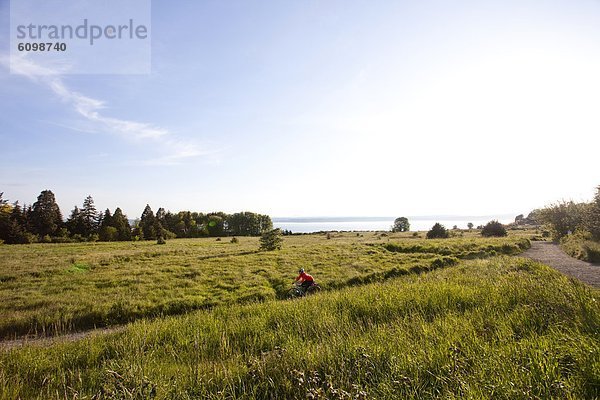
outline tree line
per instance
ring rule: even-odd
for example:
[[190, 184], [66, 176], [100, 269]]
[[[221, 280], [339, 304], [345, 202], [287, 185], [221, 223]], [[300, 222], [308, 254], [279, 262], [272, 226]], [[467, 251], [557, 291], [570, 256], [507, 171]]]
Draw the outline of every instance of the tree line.
[[274, 228], [270, 216], [249, 212], [242, 212], [231, 214], [222, 212], [204, 213], [185, 211], [173, 213], [160, 207], [155, 213], [147, 204], [140, 217], [132, 223], [118, 206], [111, 214], [110, 208], [100, 213], [96, 208], [92, 196], [85, 197], [81, 207], [75, 206], [65, 221], [52, 191], [44, 190], [39, 195], [36, 202], [28, 206], [21, 206], [18, 201], [11, 204], [0, 194], [0, 240], [8, 244], [21, 244], [37, 242], [108, 241], [150, 240], [180, 238], [193, 238], [213, 236], [257, 236]]

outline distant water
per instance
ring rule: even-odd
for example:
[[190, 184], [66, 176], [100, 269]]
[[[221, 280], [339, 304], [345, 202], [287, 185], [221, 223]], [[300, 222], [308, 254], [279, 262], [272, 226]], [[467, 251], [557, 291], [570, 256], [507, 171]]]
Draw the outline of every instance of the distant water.
[[[273, 223], [274, 227], [292, 231], [294, 233], [307, 233], [323, 231], [390, 231], [396, 217], [306, 217], [304, 218], [273, 218]], [[493, 215], [489, 216], [430, 216], [408, 217], [410, 225], [411, 231], [425, 231], [430, 229], [437, 221], [449, 229], [455, 226], [461, 229], [467, 229], [467, 225], [470, 221], [476, 227], [480, 225], [484, 225], [491, 220], [497, 220], [504, 224], [509, 223], [514, 221], [514, 216], [510, 215]]]

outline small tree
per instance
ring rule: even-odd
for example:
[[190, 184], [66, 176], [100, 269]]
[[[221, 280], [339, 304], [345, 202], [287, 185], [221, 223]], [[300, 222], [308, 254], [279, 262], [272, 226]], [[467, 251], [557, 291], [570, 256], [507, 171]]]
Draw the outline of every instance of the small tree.
[[442, 225], [439, 223], [437, 223], [427, 232], [426, 237], [428, 239], [443, 238], [447, 238], [449, 237], [449, 233], [447, 229]]
[[494, 220], [487, 223], [483, 228], [480, 234], [485, 237], [500, 237], [507, 236], [507, 231], [503, 224], [502, 224], [496, 220]]
[[394, 224], [392, 228], [392, 232], [406, 232], [410, 230], [410, 224], [407, 218], [405, 217], [400, 217], [396, 219], [395, 218]]
[[281, 236], [281, 230], [278, 228], [263, 233], [260, 239], [260, 246], [259, 250], [268, 251], [278, 250], [281, 249], [283, 240]]
[[473, 229], [474, 225], [472, 222], [469, 222], [467, 225], [467, 226], [469, 230]]
[[543, 222], [551, 229], [553, 238], [557, 240], [565, 236], [570, 232], [574, 232], [579, 229], [585, 229], [586, 221], [589, 214], [590, 204], [582, 203], [576, 203], [572, 201], [563, 201], [549, 206], [540, 211], [539, 219]]

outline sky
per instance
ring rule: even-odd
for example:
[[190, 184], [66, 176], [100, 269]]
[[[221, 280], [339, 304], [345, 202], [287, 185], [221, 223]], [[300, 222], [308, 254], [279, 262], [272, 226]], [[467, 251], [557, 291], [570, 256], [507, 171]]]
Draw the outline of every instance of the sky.
[[346, 0], [266, 1], [244, 0], [153, 1], [151, 9], [151, 68], [148, 74], [75, 74], [58, 70], [48, 77], [35, 72], [55, 67], [20, 58], [18, 69], [10, 73], [10, 1], [0, 0], [0, 189], [6, 199], [31, 205], [42, 190], [52, 189], [65, 216], [89, 194], [100, 209], [121, 207], [130, 218], [138, 218], [147, 203], [154, 209], [237, 212], [247, 210], [278, 217], [315, 216], [486, 215], [525, 213], [559, 200], [590, 201], [600, 181], [600, 1], [507, 0], [503, 1], [416, 1]]

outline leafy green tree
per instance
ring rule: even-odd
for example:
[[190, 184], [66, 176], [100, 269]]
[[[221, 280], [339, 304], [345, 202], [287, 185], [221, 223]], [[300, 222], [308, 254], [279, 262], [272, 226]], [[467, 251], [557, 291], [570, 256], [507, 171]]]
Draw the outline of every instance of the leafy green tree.
[[472, 222], [469, 222], [467, 225], [467, 226], [469, 230], [473, 229], [474, 225]]
[[502, 224], [496, 220], [494, 220], [487, 223], [483, 228], [480, 234], [485, 237], [502, 237], [507, 236], [507, 231], [503, 224]]
[[577, 230], [587, 228], [587, 218], [589, 214], [590, 205], [585, 203], [576, 203], [572, 201], [562, 201], [547, 207], [541, 210], [538, 218], [550, 228], [553, 238], [557, 240], [565, 236], [570, 232], [573, 233]]
[[36, 202], [33, 204], [30, 217], [34, 231], [40, 238], [53, 236], [59, 233], [60, 229], [63, 225], [63, 221], [61, 212], [54, 195], [51, 190], [44, 190], [38, 197]]
[[447, 229], [442, 225], [439, 223], [435, 223], [433, 227], [427, 232], [426, 237], [428, 239], [443, 238], [447, 238], [449, 237], [449, 233]]
[[410, 229], [410, 225], [409, 220], [405, 217], [400, 217], [395, 219], [394, 224], [392, 228], [392, 232], [408, 232]]
[[251, 212], [240, 212], [225, 217], [227, 225], [227, 230], [229, 234], [240, 236], [257, 236], [267, 231], [272, 230], [272, 221], [270, 217], [266, 215], [263, 215]]
[[260, 239], [260, 246], [259, 250], [268, 251], [278, 250], [282, 248], [283, 239], [281, 234], [281, 230], [277, 228], [263, 233]]
[[206, 227], [207, 231], [210, 236], [223, 236], [225, 233], [225, 221], [223, 217], [217, 214], [212, 214], [207, 216]]

